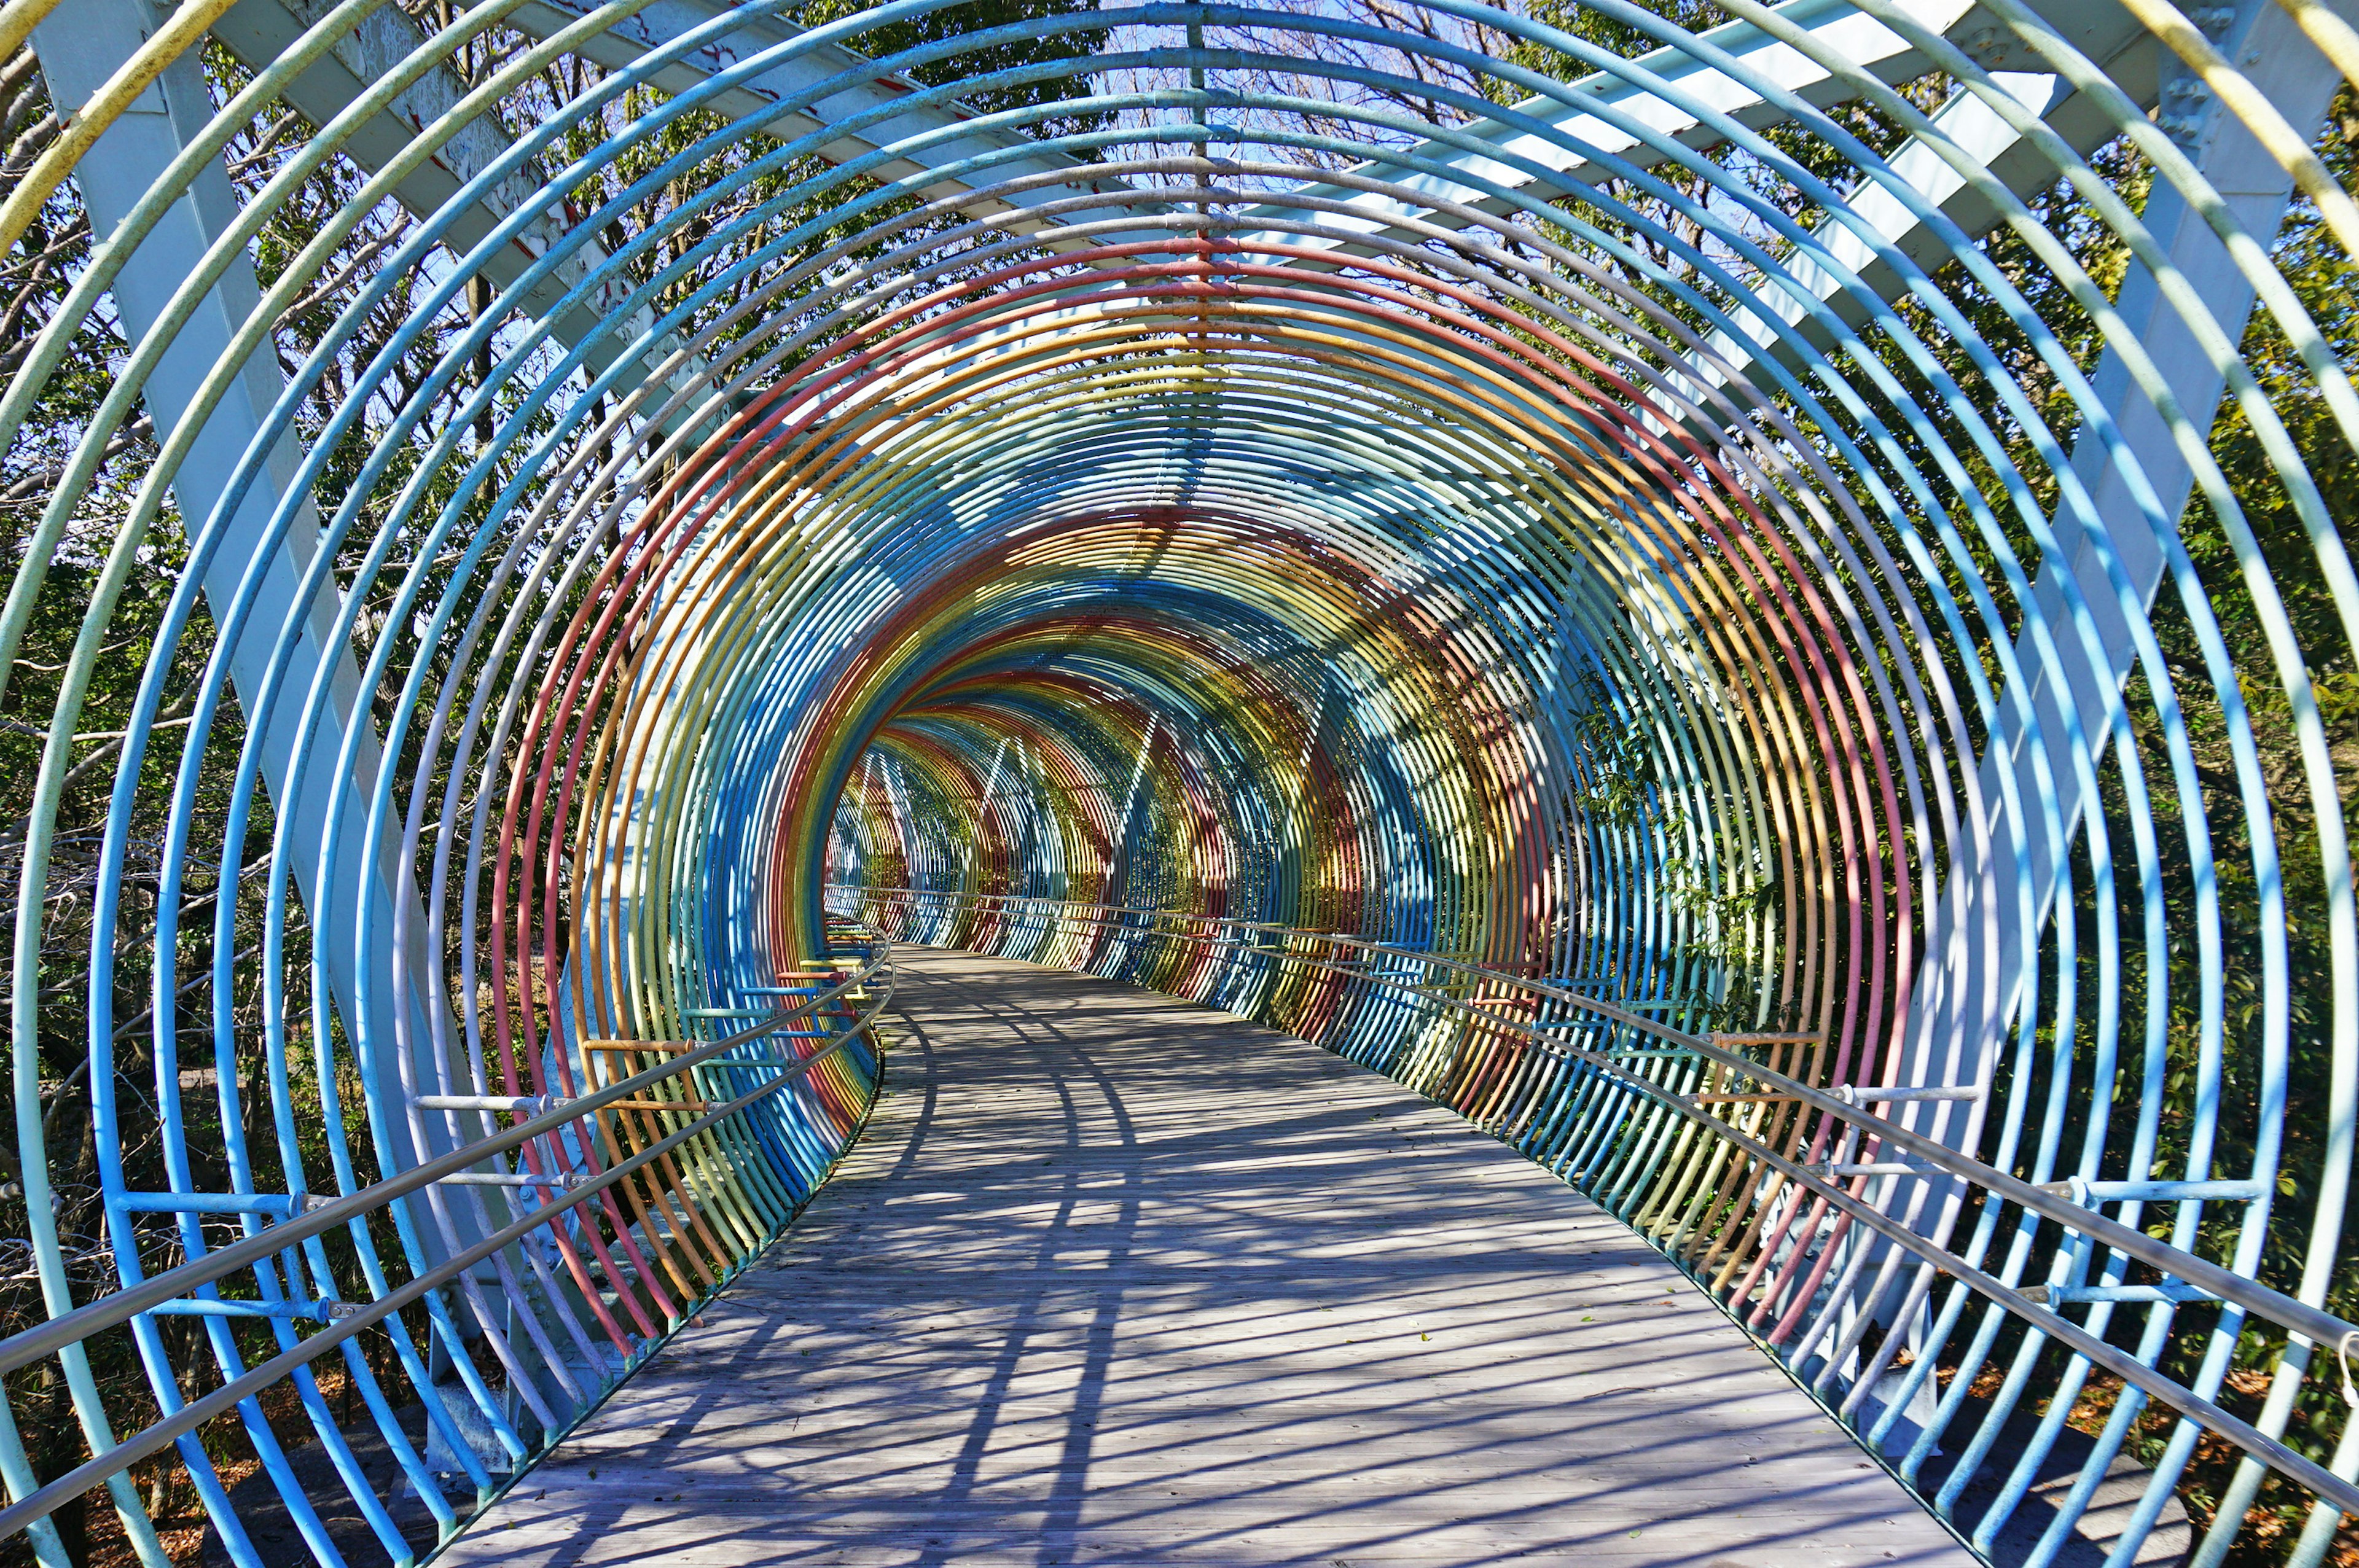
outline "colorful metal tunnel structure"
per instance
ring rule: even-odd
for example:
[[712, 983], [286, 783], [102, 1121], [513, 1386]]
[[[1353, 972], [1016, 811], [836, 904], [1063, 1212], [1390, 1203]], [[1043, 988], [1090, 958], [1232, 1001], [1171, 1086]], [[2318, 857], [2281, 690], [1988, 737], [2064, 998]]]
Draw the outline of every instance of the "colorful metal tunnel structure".
[[[10, 0], [0, 11], [10, 591], [1, 615], [16, 1162], [0, 1529], [50, 1568], [120, 1549], [158, 1568], [199, 1549], [150, 1509], [181, 1488], [228, 1563], [259, 1568], [251, 1521], [286, 1519], [322, 1567], [429, 1553], [779, 1232], [854, 1134], [873, 1091], [893, 939], [959, 946], [1126, 979], [1270, 1022], [1403, 1079], [1556, 1170], [1667, 1252], [1990, 1560], [2151, 1562], [2349, 1562], [2359, 1487], [2348, 1188], [2359, 1102], [2359, 960], [2344, 804], [2359, 774], [2359, 593], [2342, 538], [2354, 503], [2359, 34], [2344, 0], [1802, 0], [1549, 7], [896, 3], [860, 12], [710, 1]], [[321, 1524], [323, 1487], [356, 1502], [361, 1540]]]

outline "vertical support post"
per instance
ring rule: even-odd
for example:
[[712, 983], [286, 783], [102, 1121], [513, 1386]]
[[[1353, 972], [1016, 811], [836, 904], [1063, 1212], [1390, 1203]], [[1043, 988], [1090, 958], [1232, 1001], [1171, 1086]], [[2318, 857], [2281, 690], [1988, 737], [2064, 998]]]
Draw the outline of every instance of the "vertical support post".
[[[2026, 730], [2010, 707], [1998, 715], [1979, 773], [1992, 816], [1987, 841], [1959, 844], [1941, 898], [1932, 910], [1910, 1011], [1911, 1082], [1940, 1082], [1954, 1041], [1957, 1081], [1975, 1081], [1987, 1068], [2020, 999], [2022, 975], [2035, 959], [2059, 885], [2055, 850], [2041, 825], [2007, 813], [2000, 801], [2001, 770], [2010, 770], [2022, 801], [2038, 799]], [[2043, 561], [2034, 585], [2035, 611], [2051, 626], [2067, 626], [2065, 573], [2077, 582], [2098, 632], [2106, 663], [2093, 668], [2079, 638], [2058, 637], [2062, 679], [2038, 675], [2030, 697], [2051, 762], [2050, 781], [2069, 844], [2090, 805], [2068, 760], [2058, 757], [2068, 695], [2089, 745], [2101, 750], [2136, 656], [2130, 630], [2095, 546], [2069, 516], [2053, 519], [2060, 553]], [[2292, 178], [2234, 115], [2213, 104], [2173, 58], [2164, 74], [2162, 127], [2178, 140], [2247, 231], [2266, 246], [2278, 232], [2292, 192]], [[2342, 76], [2271, 0], [2241, 0], [2214, 39], [2296, 129], [2310, 136], [2322, 124]], [[2143, 222], [2172, 265], [2209, 304], [2212, 319], [2232, 341], [2242, 340], [2256, 292], [2214, 230], [2169, 182], [2156, 179]], [[2134, 263], [2119, 294], [2118, 307], [2188, 416], [2207, 430], [2223, 396], [2224, 380], [2143, 265]], [[2191, 494], [2193, 473], [2163, 417], [2109, 347], [2092, 379], [2094, 393], [2114, 414], [2129, 453], [2168, 516], [2178, 518]], [[2124, 468], [2084, 427], [2072, 448], [2072, 468], [2107, 526], [2107, 542], [2146, 605], [2153, 604], [2167, 566], [2162, 550], [2133, 501]], [[2030, 923], [2019, 921], [2018, 843], [2029, 860]], [[2015, 649], [2025, 668], [2039, 667], [2027, 633]], [[1999, 934], [1995, 947], [1976, 936], [1991, 928]]]
[[[294, 819], [293, 841], [307, 848], [288, 869], [313, 920], [328, 933], [329, 987], [348, 1029], [358, 1026], [356, 981], [364, 962], [408, 964], [413, 1012], [440, 1003], [422, 903], [396, 851], [364, 864], [364, 814], [385, 766], [351, 647], [333, 638], [332, 600], [323, 595], [305, 609], [288, 686], [265, 732], [263, 774], [277, 811]], [[75, 173], [97, 237], [112, 232], [214, 114], [200, 59], [192, 53], [172, 63], [78, 164]], [[197, 260], [234, 221], [239, 205], [226, 169], [216, 160], [153, 230], [120, 274], [113, 291], [124, 331], [135, 341], [151, 331]], [[51, 13], [34, 32], [34, 49], [60, 114], [86, 101], [156, 27], [145, 0], [78, 0]], [[250, 265], [238, 259], [166, 351], [143, 394], [159, 434], [183, 417], [261, 295]], [[284, 386], [275, 362], [250, 359], [173, 480], [180, 514], [194, 525], [212, 512]], [[307, 497], [302, 515], [270, 557], [251, 622], [231, 653], [231, 682], [248, 712], [302, 578], [319, 549], [317, 515]], [[209, 604], [222, 614], [263, 545], [270, 516], [296, 479], [293, 441], [284, 438], [270, 455], [266, 481], [251, 489], [202, 581]], [[327, 885], [319, 885], [313, 852], [327, 838], [334, 760], [348, 732], [360, 731], [337, 859]], [[288, 797], [303, 691], [324, 667], [332, 695], [299, 789]], [[377, 930], [391, 932], [397, 899], [408, 904], [409, 951], [392, 958], [354, 950], [358, 900], [373, 903]], [[373, 1040], [397, 1041], [390, 987], [381, 984], [368, 1026]], [[416, 1162], [404, 1115], [385, 1118], [398, 1146], [379, 1152], [393, 1169]], [[407, 1036], [429, 1052], [433, 1034], [416, 1015]]]

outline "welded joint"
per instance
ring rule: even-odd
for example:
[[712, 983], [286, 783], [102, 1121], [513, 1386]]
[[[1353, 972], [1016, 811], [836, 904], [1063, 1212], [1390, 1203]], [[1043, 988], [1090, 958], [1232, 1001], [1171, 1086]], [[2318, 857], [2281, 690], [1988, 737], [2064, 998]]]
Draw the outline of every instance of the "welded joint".
[[2256, 1202], [2270, 1195], [2267, 1184], [2250, 1179], [2173, 1181], [2169, 1180], [2090, 1181], [2076, 1175], [2061, 1181], [2041, 1184], [2038, 1190], [2065, 1197], [2084, 1207], [2111, 1203], [2220, 1201]]
[[1881, 1087], [1870, 1086], [1839, 1085], [1833, 1090], [1835, 1097], [1848, 1104], [1861, 1106], [1875, 1103], [1913, 1103], [1940, 1101], [1979, 1101], [1984, 1098], [1985, 1090], [1982, 1086], [1941, 1086], [1909, 1087]]
[[557, 1109], [569, 1103], [572, 1097], [550, 1094], [536, 1096], [489, 1096], [433, 1094], [411, 1096], [411, 1103], [420, 1108], [447, 1110], [506, 1112], [520, 1116], [535, 1116]]
[[2022, 1296], [2034, 1303], [2049, 1306], [2095, 1303], [2177, 1304], [2222, 1301], [2218, 1295], [2180, 1281], [2167, 1280], [2158, 1284], [2132, 1285], [2083, 1285], [2056, 1284], [2022, 1287]]
[[1901, 1175], [1925, 1177], [1949, 1176], [1952, 1173], [1928, 1161], [1917, 1160], [1894, 1160], [1868, 1162], [1824, 1162], [1804, 1167], [1810, 1173], [1823, 1180], [1834, 1180], [1860, 1176]]
[[157, 1192], [125, 1192], [109, 1196], [108, 1206], [125, 1214], [260, 1215], [267, 1217], [294, 1217], [333, 1201], [329, 1195], [310, 1194]]
[[453, 1184], [568, 1191], [577, 1188], [588, 1179], [590, 1173], [568, 1173], [548, 1175], [536, 1175], [528, 1173], [505, 1173], [465, 1172], [441, 1177], [436, 1184]]
[[290, 1299], [257, 1302], [209, 1299], [184, 1299], [161, 1303], [147, 1310], [151, 1315], [260, 1319], [332, 1323], [357, 1316], [365, 1309], [364, 1304], [332, 1298]]

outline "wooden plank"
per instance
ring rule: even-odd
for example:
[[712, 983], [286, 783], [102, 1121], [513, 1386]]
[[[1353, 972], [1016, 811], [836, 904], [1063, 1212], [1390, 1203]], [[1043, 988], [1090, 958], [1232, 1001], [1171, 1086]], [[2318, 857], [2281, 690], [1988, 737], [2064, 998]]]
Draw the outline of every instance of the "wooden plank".
[[1128, 989], [1013, 963], [904, 950], [904, 1026], [867, 1135], [786, 1239], [443, 1555], [444, 1563], [743, 1568], [760, 1563], [1475, 1564], [1510, 1557], [1586, 1564], [1805, 1565], [1908, 1563], [1967, 1568], [1974, 1560], [1667, 1262], [1545, 1172], [1377, 1075], [1220, 1013]]

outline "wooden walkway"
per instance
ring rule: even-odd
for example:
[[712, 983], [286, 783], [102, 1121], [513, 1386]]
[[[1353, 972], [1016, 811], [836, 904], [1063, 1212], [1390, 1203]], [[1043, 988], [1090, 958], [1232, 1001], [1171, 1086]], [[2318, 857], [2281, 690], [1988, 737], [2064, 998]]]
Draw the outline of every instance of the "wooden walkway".
[[1734, 1568], [1900, 1563], [1968, 1568], [1973, 1559], [1663, 1260], [1548, 1173], [1382, 1077], [1231, 1017], [1136, 989], [1006, 962], [903, 949], [903, 1023], [868, 1133], [785, 1241], [444, 1555], [442, 1563], [741, 1568], [775, 1563], [1484, 1564], [1503, 1560]]

